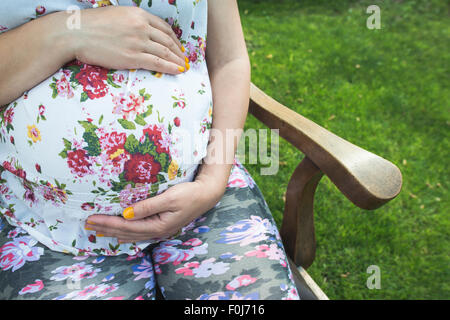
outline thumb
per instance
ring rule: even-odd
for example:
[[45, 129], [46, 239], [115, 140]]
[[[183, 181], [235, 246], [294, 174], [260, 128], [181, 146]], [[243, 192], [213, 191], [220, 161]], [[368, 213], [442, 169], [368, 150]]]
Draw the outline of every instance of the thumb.
[[126, 220], [137, 220], [160, 213], [170, 211], [171, 207], [171, 201], [169, 192], [166, 191], [160, 194], [150, 198], [137, 202], [126, 208], [124, 210], [122, 214]]

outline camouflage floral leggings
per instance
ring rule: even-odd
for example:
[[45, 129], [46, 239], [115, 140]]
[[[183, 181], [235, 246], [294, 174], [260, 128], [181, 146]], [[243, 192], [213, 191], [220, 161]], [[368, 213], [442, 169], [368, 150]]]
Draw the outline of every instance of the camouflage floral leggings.
[[113, 256], [75, 256], [51, 250], [39, 243], [20, 228], [10, 226], [4, 219], [0, 218], [0, 299], [155, 299], [157, 286], [165, 299], [251, 299], [260, 300], [299, 299], [276, 225], [259, 189], [243, 167], [234, 175], [239, 178], [231, 180], [221, 201], [213, 208], [184, 228], [176, 238], [153, 244], [134, 256], [123, 255]]

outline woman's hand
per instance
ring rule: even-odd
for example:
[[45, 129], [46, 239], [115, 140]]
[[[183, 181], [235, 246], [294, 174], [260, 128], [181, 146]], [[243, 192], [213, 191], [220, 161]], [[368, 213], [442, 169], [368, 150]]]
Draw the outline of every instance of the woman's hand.
[[176, 234], [182, 228], [217, 204], [223, 194], [224, 190], [216, 185], [205, 180], [195, 180], [195, 181], [178, 184], [168, 189], [159, 195], [136, 203], [131, 207], [126, 209], [123, 216], [93, 215], [89, 217], [85, 227], [89, 230], [96, 231], [97, 236], [114, 237], [118, 239], [119, 243], [128, 243], [160, 238], [166, 238]]
[[183, 72], [188, 65], [182, 50], [182, 46], [169, 24], [159, 17], [151, 14], [141, 8], [128, 6], [109, 6], [100, 8], [81, 10], [80, 28], [74, 28], [70, 31], [71, 41], [76, 58], [85, 63], [115, 69], [137, 69], [141, 68], [163, 73], [176, 74]]

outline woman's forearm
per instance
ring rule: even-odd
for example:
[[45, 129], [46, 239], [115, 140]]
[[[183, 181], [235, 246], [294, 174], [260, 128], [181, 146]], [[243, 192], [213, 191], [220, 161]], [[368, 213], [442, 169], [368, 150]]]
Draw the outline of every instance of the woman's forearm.
[[68, 28], [66, 26], [67, 12], [56, 12], [31, 21], [0, 35], [0, 105], [8, 104], [19, 96], [25, 91], [35, 86], [55, 72], [65, 63], [74, 59], [74, 55], [71, 45]]
[[228, 62], [221, 67], [210, 71], [210, 76], [213, 95], [213, 107], [212, 140], [208, 146], [208, 154], [204, 160], [196, 179], [206, 182], [214, 196], [221, 197], [226, 187], [232, 164], [239, 140], [241, 131], [244, 125], [248, 110], [250, 83], [250, 63], [247, 55], [242, 57]]
[[206, 196], [213, 197], [222, 196], [227, 184], [234, 157], [247, 114], [249, 101], [250, 85], [250, 62], [242, 29], [236, 0], [222, 0], [208, 2], [208, 37], [206, 55], [213, 96], [213, 109], [212, 138], [208, 146], [208, 153], [195, 180], [205, 181], [209, 192], [205, 192]]

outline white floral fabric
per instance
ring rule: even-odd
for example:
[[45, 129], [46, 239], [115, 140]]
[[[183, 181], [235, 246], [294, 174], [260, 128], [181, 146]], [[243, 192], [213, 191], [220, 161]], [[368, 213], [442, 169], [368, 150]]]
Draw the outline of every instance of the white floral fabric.
[[199, 163], [205, 155], [212, 121], [212, 95], [205, 57], [207, 30], [207, 0], [135, 0], [131, 1], [51, 0], [43, 1], [3, 0], [0, 15], [0, 33], [52, 12], [65, 10], [74, 5], [82, 9], [113, 4], [131, 6], [138, 6], [168, 22], [186, 49], [184, 53], [189, 60], [191, 68], [182, 74], [172, 75], [146, 70], [114, 70], [86, 64], [76, 60], [69, 62], [52, 75], [11, 103], [0, 108], [0, 211], [12, 225], [22, 228], [40, 242], [55, 251], [69, 252], [76, 255], [95, 254], [108, 255], [135, 254], [153, 241], [148, 241], [135, 244], [118, 244], [116, 239], [96, 237], [93, 232], [84, 229], [85, 220], [92, 214], [120, 215], [124, 208], [135, 202], [156, 195], [173, 185], [193, 179]]

